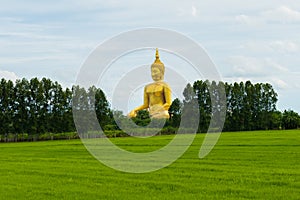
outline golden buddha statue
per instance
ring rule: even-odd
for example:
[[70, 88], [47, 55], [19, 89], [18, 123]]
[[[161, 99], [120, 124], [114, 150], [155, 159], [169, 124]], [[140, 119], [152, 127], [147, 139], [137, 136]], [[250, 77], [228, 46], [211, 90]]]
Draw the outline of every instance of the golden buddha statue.
[[144, 91], [144, 104], [132, 110], [128, 115], [130, 118], [135, 117], [136, 117], [137, 113], [139, 110], [148, 109], [151, 118], [165, 118], [165, 119], [170, 117], [168, 111], [168, 110], [171, 105], [171, 90], [168, 84], [163, 81], [164, 77], [165, 68], [164, 64], [160, 61], [159, 56], [158, 49], [156, 49], [156, 59], [152, 65], [151, 66], [151, 75], [154, 82], [149, 84], [145, 86]]

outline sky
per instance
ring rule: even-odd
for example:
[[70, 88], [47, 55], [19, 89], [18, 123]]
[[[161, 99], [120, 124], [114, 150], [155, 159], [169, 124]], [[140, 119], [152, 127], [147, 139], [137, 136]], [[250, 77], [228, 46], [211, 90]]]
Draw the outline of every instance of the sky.
[[[74, 84], [78, 73], [82, 65], [92, 51], [100, 44], [110, 38], [123, 32], [141, 28], [154, 27], [176, 31], [191, 38], [203, 47], [218, 69], [223, 81], [228, 82], [245, 81], [271, 83], [278, 94], [278, 101], [277, 108], [282, 111], [289, 108], [300, 113], [300, 85], [299, 81], [300, 75], [300, 2], [296, 0], [254, 0], [250, 1], [228, 0], [220, 1], [214, 0], [158, 1], [154, 0], [150, 1], [131, 0], [127, 1], [77, 0], [45, 1], [29, 0], [25, 1], [17, 0], [10, 0], [1, 2], [0, 13], [0, 78], [14, 80], [22, 78], [47, 77], [59, 82], [65, 87], [69, 87]], [[154, 62], [145, 57], [144, 63]], [[131, 65], [136, 65], [133, 59]]]

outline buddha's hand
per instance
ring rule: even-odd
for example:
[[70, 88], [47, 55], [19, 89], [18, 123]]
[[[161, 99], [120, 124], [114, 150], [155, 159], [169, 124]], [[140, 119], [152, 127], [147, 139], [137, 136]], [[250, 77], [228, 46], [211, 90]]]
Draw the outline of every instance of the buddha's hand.
[[134, 110], [133, 110], [127, 115], [129, 118], [133, 118], [137, 116], [137, 112]]

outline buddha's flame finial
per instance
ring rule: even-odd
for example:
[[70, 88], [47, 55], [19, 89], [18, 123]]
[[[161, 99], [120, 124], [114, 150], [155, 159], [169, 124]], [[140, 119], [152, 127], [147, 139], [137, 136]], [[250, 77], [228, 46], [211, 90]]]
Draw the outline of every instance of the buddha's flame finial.
[[156, 59], [159, 59], [159, 55], [158, 48], [156, 48]]
[[154, 63], [157, 63], [162, 64], [162, 63], [159, 58], [159, 55], [158, 48], [156, 48], [156, 59]]

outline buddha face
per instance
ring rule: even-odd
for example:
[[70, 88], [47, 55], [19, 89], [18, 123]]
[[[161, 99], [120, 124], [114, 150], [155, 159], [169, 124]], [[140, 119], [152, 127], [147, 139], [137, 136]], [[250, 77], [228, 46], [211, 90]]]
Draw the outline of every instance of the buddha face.
[[151, 70], [152, 79], [155, 81], [159, 81], [163, 79], [163, 75], [159, 68], [155, 67], [154, 66]]

